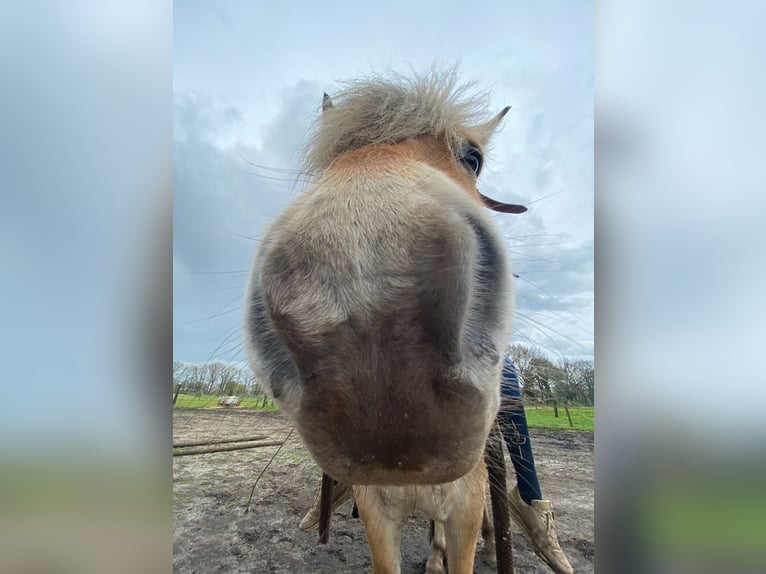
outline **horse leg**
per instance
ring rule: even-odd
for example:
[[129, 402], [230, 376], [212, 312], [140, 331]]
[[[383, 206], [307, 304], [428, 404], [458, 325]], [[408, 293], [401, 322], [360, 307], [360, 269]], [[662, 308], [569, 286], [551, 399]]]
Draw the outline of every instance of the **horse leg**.
[[432, 552], [427, 561], [426, 566], [425, 574], [448, 574], [445, 566], [446, 550], [446, 543], [444, 523], [440, 522], [431, 521], [431, 538]]
[[[445, 561], [447, 556], [444, 524], [440, 522], [430, 521], [430, 541], [432, 548], [432, 552], [426, 564], [426, 574], [446, 574], [447, 572]], [[483, 541], [483, 552], [485, 561], [490, 567], [495, 567], [497, 563], [495, 546], [494, 527], [491, 511], [491, 506], [485, 501], [481, 526], [481, 534]]]
[[396, 509], [388, 508], [380, 492], [381, 487], [369, 486], [354, 486], [354, 492], [360, 516], [364, 525], [371, 553], [373, 574], [400, 574], [400, 549], [403, 517], [398, 516]]
[[455, 498], [456, 504], [451, 511], [444, 525], [446, 534], [446, 544], [449, 570], [450, 574], [473, 574], [473, 570], [477, 539], [481, 528], [483, 512], [485, 507], [487, 472], [482, 460], [464, 479], [465, 483], [460, 485], [461, 495]]
[[491, 507], [485, 500], [481, 529], [481, 532], [483, 540], [483, 552], [485, 562], [490, 566], [494, 567], [497, 565], [496, 546], [493, 519], [491, 512]]

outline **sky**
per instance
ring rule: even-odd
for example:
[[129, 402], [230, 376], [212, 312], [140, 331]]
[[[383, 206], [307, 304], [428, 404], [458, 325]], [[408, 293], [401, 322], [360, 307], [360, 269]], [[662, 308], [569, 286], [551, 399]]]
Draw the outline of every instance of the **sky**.
[[399, 72], [459, 64], [462, 79], [490, 93], [490, 110], [513, 106], [501, 130], [495, 136], [479, 184], [482, 192], [502, 201], [527, 204], [530, 210], [521, 216], [493, 214], [507, 241], [516, 281], [516, 312], [511, 342], [536, 346], [554, 358], [593, 356], [594, 289], [593, 116], [593, 6], [586, 2], [446, 2], [441, 0], [360, 6], [358, 2], [176, 2], [174, 8], [174, 170], [173, 231], [174, 359], [188, 362], [245, 360], [241, 342], [242, 299], [258, 240], [268, 222], [304, 189], [292, 171], [297, 168], [297, 153], [320, 106], [323, 92], [333, 94], [341, 81], [388, 69]]

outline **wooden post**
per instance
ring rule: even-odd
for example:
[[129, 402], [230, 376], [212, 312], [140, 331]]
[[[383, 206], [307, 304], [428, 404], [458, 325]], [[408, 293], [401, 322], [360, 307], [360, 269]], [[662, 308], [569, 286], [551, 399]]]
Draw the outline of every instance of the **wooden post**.
[[567, 416], [569, 421], [570, 427], [573, 427], [573, 423], [571, 417], [570, 412], [568, 408], [568, 402], [565, 402], [564, 406], [565, 410]]
[[485, 460], [488, 469], [490, 489], [490, 495], [494, 522], [497, 566], [498, 574], [513, 574], [512, 543], [510, 525], [510, 514], [508, 498], [506, 472], [506, 465], [502, 447], [502, 437], [496, 420], [489, 436], [485, 450]]
[[327, 544], [329, 537], [330, 522], [332, 511], [333, 491], [335, 481], [327, 474], [323, 472], [320, 495], [319, 539], [320, 544]]
[[559, 417], [558, 408], [557, 399], [554, 398], [553, 401], [554, 413], [554, 417], [557, 418]]

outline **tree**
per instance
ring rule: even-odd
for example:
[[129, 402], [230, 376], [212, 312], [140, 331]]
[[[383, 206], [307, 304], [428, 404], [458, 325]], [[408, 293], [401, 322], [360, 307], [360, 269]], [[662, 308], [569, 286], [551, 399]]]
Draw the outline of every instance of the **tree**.
[[173, 361], [173, 387], [175, 388], [184, 387], [187, 381], [187, 375], [188, 367], [185, 363], [178, 361]]
[[218, 362], [213, 364], [216, 365], [216, 371], [218, 379], [218, 391], [220, 395], [231, 396], [235, 394], [237, 384], [236, 379], [236, 369], [230, 365]]
[[249, 367], [244, 367], [237, 364], [229, 364], [218, 361], [207, 363], [190, 364], [179, 361], [173, 361], [173, 390], [181, 389], [181, 392], [194, 393], [198, 395], [215, 393], [228, 396], [236, 395], [241, 396], [249, 395], [258, 396], [262, 395], [263, 391]]
[[507, 347], [506, 355], [513, 359], [517, 367], [524, 397], [545, 400], [555, 399], [581, 405], [592, 406], [594, 402], [594, 367], [592, 361], [583, 359], [573, 359], [563, 358], [555, 363], [549, 359], [547, 355], [539, 349], [516, 343]]
[[185, 365], [178, 361], [173, 361], [173, 378], [172, 382], [174, 391], [173, 394], [173, 405], [175, 405], [179, 395], [185, 383]]
[[565, 377], [558, 391], [559, 396], [572, 403], [589, 406], [592, 406], [594, 402], [594, 369], [592, 361], [582, 359], [578, 360], [565, 359], [560, 362], [560, 368]]
[[556, 367], [539, 349], [530, 347], [520, 344], [514, 344], [507, 348], [506, 353], [516, 364], [522, 389], [522, 395], [531, 398], [539, 398], [546, 400], [552, 397], [553, 393], [552, 388], [560, 376]]
[[187, 380], [186, 387], [188, 391], [200, 397], [204, 390], [206, 372], [203, 366], [194, 364], [195, 365], [188, 365], [187, 370]]

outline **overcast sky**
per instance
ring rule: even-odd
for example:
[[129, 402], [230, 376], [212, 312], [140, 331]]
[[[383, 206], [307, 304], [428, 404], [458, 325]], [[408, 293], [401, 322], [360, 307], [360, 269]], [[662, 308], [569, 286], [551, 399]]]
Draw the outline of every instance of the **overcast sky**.
[[174, 3], [174, 359], [186, 361], [244, 361], [240, 333], [242, 298], [257, 242], [266, 224], [303, 189], [290, 170], [297, 168], [296, 155], [314, 115], [319, 112], [323, 91], [332, 95], [340, 81], [375, 71], [423, 69], [434, 62], [446, 66], [459, 62], [462, 77], [491, 92], [491, 108], [513, 107], [497, 136], [479, 184], [484, 193], [501, 200], [527, 204], [530, 211], [520, 216], [493, 214], [506, 236], [515, 272], [519, 274], [513, 342], [532, 343], [554, 356], [593, 356], [593, 4], [580, 2], [392, 2], [362, 5], [357, 2], [204, 2], [188, 0]]

